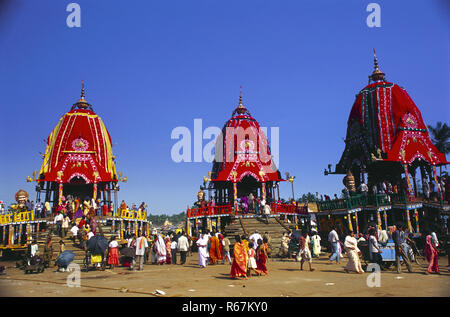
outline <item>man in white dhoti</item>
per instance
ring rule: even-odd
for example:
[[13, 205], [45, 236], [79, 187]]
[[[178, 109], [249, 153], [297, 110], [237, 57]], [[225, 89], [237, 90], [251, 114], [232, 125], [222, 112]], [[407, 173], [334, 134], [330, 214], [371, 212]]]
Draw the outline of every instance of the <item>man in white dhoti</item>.
[[138, 269], [141, 270], [143, 269], [143, 265], [145, 252], [148, 247], [148, 245], [147, 238], [141, 234], [139, 234], [139, 236], [136, 240], [136, 258], [133, 262], [133, 270], [136, 270], [136, 264], [138, 264]]
[[313, 243], [313, 248], [312, 252], [314, 257], [319, 257], [321, 252], [321, 238], [316, 231], [313, 231], [312, 241]]
[[209, 255], [207, 248], [208, 244], [208, 235], [204, 234], [201, 234], [199, 239], [197, 241], [198, 250], [199, 258], [199, 266], [203, 268], [205, 268], [207, 266]]
[[288, 257], [289, 255], [289, 245], [290, 239], [288, 233], [284, 233], [281, 242], [281, 247], [280, 251], [281, 253], [281, 257]]
[[309, 247], [310, 242], [310, 238], [307, 232], [305, 231], [300, 238], [299, 247], [297, 258], [297, 260], [301, 262], [300, 270], [303, 270], [303, 263], [306, 261], [309, 265], [310, 271], [315, 271], [312, 267], [312, 256]]
[[344, 270], [348, 273], [351, 271], [356, 272], [360, 274], [364, 273], [359, 256], [360, 251], [357, 245], [357, 241], [355, 237], [354, 236], [353, 231], [350, 231], [349, 235], [345, 238], [344, 247], [348, 256], [349, 260]]
[[166, 251], [167, 253], [166, 246], [164, 240], [160, 234], [158, 234], [157, 238], [154, 244], [154, 250], [156, 251], [158, 259], [157, 262], [161, 265], [165, 263], [166, 261]]

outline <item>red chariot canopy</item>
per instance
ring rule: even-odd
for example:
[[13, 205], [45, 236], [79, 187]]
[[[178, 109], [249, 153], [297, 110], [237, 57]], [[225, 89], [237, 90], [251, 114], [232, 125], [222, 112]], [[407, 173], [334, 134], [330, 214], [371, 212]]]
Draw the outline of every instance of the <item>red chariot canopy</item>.
[[378, 161], [384, 161], [399, 162], [403, 164], [409, 164], [417, 159], [425, 161], [432, 165], [439, 165], [448, 164], [444, 154], [440, 152], [431, 142], [427, 128], [424, 122], [420, 111], [406, 91], [401, 87], [385, 80], [385, 74], [379, 69], [376, 55], [374, 55], [374, 70], [370, 78], [373, 82], [359, 92], [351, 110], [347, 125], [346, 147], [340, 161], [336, 167], [336, 173], [346, 173], [355, 162], [363, 163], [367, 166]]
[[250, 176], [254, 178], [259, 182], [278, 181], [283, 181], [278, 170], [273, 161], [268, 140], [261, 129], [259, 124], [242, 104], [242, 96], [240, 96], [239, 106], [234, 110], [231, 118], [227, 121], [222, 130], [221, 134], [216, 142], [216, 147], [215, 160], [213, 164], [213, 168], [212, 181], [226, 181], [239, 182], [246, 176]]
[[437, 150], [430, 140], [427, 128], [422, 118], [420, 111], [406, 91], [397, 85], [386, 81], [378, 81], [367, 86], [360, 92], [352, 108], [348, 122], [349, 130], [355, 122], [358, 122], [361, 128], [365, 133], [366, 140], [369, 148], [374, 148], [379, 149], [385, 154], [382, 160], [387, 161], [395, 161], [405, 163], [411, 163], [417, 158], [423, 159], [433, 165], [447, 164], [445, 155]]
[[70, 111], [63, 115], [56, 126], [51, 133], [47, 140], [47, 145], [42, 166], [39, 175], [38, 181], [46, 181], [62, 183], [92, 183], [116, 181], [116, 172], [110, 136], [101, 118], [93, 111], [91, 106], [84, 99], [84, 90], [83, 88], [82, 97], [74, 106]]

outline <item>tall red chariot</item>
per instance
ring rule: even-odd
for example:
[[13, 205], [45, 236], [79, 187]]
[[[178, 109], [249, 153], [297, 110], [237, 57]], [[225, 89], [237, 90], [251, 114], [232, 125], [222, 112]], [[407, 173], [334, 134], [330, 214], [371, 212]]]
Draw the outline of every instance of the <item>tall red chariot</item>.
[[404, 88], [387, 81], [383, 72], [379, 68], [377, 58], [374, 54], [374, 72], [368, 77], [372, 82], [359, 92], [351, 110], [347, 124], [346, 147], [334, 173], [345, 174], [351, 173], [355, 178], [355, 188], [364, 180], [364, 174], [368, 174], [368, 182], [369, 188], [383, 181], [388, 181], [393, 184], [401, 184], [402, 173], [406, 178], [406, 185], [409, 195], [413, 196], [417, 189], [415, 178], [416, 172], [419, 168], [421, 175], [421, 179], [431, 179], [436, 177], [436, 166], [448, 164], [444, 154], [440, 152], [431, 142], [427, 128], [424, 122], [420, 111]]
[[63, 196], [71, 195], [82, 199], [89, 198], [99, 199], [111, 205], [113, 194], [117, 200], [118, 180], [110, 135], [102, 120], [93, 110], [92, 106], [85, 100], [83, 85], [80, 99], [71, 107], [70, 111], [63, 115], [47, 139], [47, 143], [42, 165], [37, 179], [37, 199], [41, 200], [41, 194], [45, 195], [44, 200], [53, 202], [54, 207], [59, 205]]
[[[323, 230], [327, 231], [333, 222], [347, 223], [350, 230], [365, 231], [370, 223], [376, 223], [379, 229], [387, 229], [391, 225], [401, 222], [406, 223], [410, 231], [419, 234], [419, 225], [425, 218], [428, 223], [437, 223], [448, 206], [444, 206], [439, 184], [436, 167], [448, 164], [445, 156], [433, 145], [420, 111], [404, 88], [386, 80], [385, 75], [379, 68], [377, 58], [374, 51], [374, 70], [369, 77], [369, 84], [357, 94], [347, 122], [347, 132], [345, 140], [345, 149], [333, 173], [330, 166], [323, 174], [345, 174], [343, 181], [345, 198], [327, 202], [319, 202], [318, 206]], [[430, 186], [437, 196], [422, 199], [417, 180], [418, 173], [423, 187]]]
[[251, 115], [242, 102], [242, 94], [239, 99], [239, 104], [233, 112], [231, 117], [225, 124], [216, 142], [215, 153], [215, 157], [210, 175], [210, 187], [214, 192], [214, 197], [216, 204], [220, 205], [229, 204], [236, 206], [238, 198], [251, 194], [262, 199], [274, 200], [275, 196], [275, 190], [282, 179], [280, 173], [274, 163], [267, 137], [266, 137], [259, 124]]
[[[283, 214], [285, 219], [289, 216], [296, 221], [298, 217], [309, 217], [307, 206], [299, 206], [295, 204], [284, 204], [280, 202], [279, 185], [283, 180], [277, 167], [269, 145], [269, 141], [260, 125], [243, 104], [242, 93], [239, 98], [239, 104], [232, 113], [231, 117], [224, 125], [220, 134], [217, 138], [215, 146], [215, 155], [212, 165], [212, 169], [204, 179], [202, 190], [197, 195], [198, 199], [193, 208], [187, 207], [187, 229], [190, 233], [191, 226], [197, 228], [201, 227], [210, 229], [214, 226], [222, 230], [236, 218], [259, 218], [263, 217], [279, 219]], [[208, 190], [210, 199], [205, 199], [203, 190]]]

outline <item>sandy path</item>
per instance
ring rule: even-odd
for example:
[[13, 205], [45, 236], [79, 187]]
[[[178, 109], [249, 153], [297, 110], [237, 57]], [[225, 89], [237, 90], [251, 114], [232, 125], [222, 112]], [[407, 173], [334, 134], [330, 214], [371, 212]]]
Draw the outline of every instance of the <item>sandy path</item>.
[[[424, 275], [425, 269], [414, 264], [415, 273], [398, 275], [393, 271], [381, 272], [381, 287], [369, 288], [366, 283], [369, 273], [360, 275], [343, 273], [343, 267], [348, 259], [342, 260], [341, 264], [327, 264], [325, 255], [313, 262], [314, 272], [299, 271], [299, 263], [291, 261], [272, 261], [268, 262], [269, 276], [253, 277], [247, 280], [233, 280], [229, 278], [230, 265], [215, 265], [202, 269], [197, 266], [197, 254], [193, 254], [184, 266], [178, 265], [166, 265], [162, 266], [146, 265], [143, 271], [131, 272], [124, 268], [118, 268], [114, 271], [107, 270], [103, 272], [95, 271], [81, 273], [81, 288], [71, 288], [66, 285], [66, 280], [69, 273], [54, 273], [54, 269], [48, 269], [42, 274], [26, 274], [21, 270], [14, 268], [12, 262], [3, 262], [7, 267], [7, 275], [0, 277], [0, 296], [7, 296], [151, 296], [156, 289], [164, 291], [168, 297], [176, 296], [191, 297], [204, 296], [229, 297], [275, 297], [286, 296], [293, 297], [316, 296], [450, 296], [450, 273], [446, 271], [447, 258], [440, 258], [441, 275]], [[125, 293], [122, 288], [128, 289]]]

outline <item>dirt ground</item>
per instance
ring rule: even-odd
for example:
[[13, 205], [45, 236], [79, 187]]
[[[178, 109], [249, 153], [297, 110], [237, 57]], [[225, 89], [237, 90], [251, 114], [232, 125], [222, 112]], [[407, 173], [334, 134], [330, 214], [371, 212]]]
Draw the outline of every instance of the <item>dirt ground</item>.
[[447, 258], [440, 258], [441, 275], [424, 275], [426, 268], [414, 264], [414, 273], [405, 273], [398, 275], [393, 269], [381, 272], [381, 286], [370, 288], [366, 282], [371, 273], [360, 274], [346, 273], [342, 270], [348, 261], [345, 257], [340, 264], [328, 264], [326, 254], [313, 261], [314, 272], [299, 270], [299, 263], [292, 260], [283, 261], [271, 259], [268, 264], [269, 276], [254, 276], [247, 280], [234, 280], [229, 278], [230, 264], [211, 265], [204, 269], [197, 267], [198, 256], [195, 252], [184, 265], [145, 265], [143, 271], [132, 272], [125, 268], [118, 268], [114, 270], [81, 272], [81, 287], [68, 287], [66, 281], [69, 273], [65, 272], [55, 273], [55, 269], [51, 268], [40, 274], [27, 274], [15, 267], [13, 262], [0, 262], [0, 265], [5, 265], [7, 274], [0, 277], [0, 296], [32, 297], [36, 296], [51, 297], [67, 297], [74, 296], [89, 297], [93, 296], [102, 297], [136, 297], [147, 296], [154, 297], [155, 290], [161, 290], [166, 293], [163, 297], [285, 297], [330, 296], [346, 297], [365, 296], [390, 297], [400, 296], [413, 297], [419, 296], [430, 297], [450, 297], [450, 274], [447, 269]]

